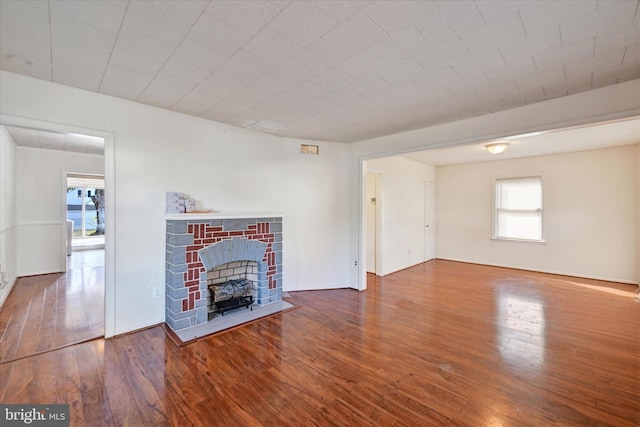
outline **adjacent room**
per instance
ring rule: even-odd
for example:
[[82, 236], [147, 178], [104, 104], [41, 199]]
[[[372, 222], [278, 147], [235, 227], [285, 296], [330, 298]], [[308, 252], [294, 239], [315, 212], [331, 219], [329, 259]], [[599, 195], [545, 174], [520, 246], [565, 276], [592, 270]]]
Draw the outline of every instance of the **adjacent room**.
[[66, 419], [69, 425], [328, 426], [336, 425], [433, 426], [589, 425], [638, 426], [640, 413], [640, 0], [296, 1], [0, 0], [0, 407], [0, 420], [33, 412]]
[[[637, 266], [635, 233], [637, 190], [635, 181], [639, 119], [635, 118], [513, 137], [503, 139], [504, 152], [491, 153], [492, 144], [486, 142], [415, 152], [364, 161], [367, 174], [364, 220], [367, 228], [367, 271], [383, 276], [433, 258], [538, 271], [634, 284]], [[533, 180], [538, 189], [536, 195], [512, 196], [510, 211], [500, 207], [499, 184], [527, 185], [516, 180]], [[373, 175], [377, 181], [368, 181]]]

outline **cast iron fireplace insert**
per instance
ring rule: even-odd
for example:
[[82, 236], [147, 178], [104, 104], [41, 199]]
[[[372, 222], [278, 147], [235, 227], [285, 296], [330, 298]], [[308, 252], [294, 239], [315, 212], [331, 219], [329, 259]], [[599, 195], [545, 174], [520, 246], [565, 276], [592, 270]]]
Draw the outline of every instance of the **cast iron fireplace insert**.
[[[209, 285], [209, 290], [214, 314], [218, 313], [223, 316], [225, 312], [244, 307], [249, 308], [251, 311], [254, 300], [252, 293], [252, 283], [246, 279], [233, 279], [222, 283]], [[223, 295], [222, 299], [219, 295]]]

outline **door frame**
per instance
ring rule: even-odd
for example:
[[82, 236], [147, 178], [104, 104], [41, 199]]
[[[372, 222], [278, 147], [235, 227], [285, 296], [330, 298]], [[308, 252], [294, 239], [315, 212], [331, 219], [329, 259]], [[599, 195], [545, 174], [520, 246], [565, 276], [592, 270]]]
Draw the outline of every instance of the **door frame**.
[[[114, 336], [116, 329], [116, 303], [115, 278], [116, 274], [115, 259], [115, 237], [116, 233], [115, 208], [115, 183], [115, 134], [104, 130], [94, 129], [24, 117], [5, 114], [0, 114], [0, 125], [16, 126], [47, 131], [75, 133], [104, 138], [105, 142], [104, 160], [105, 164], [104, 174], [105, 184], [105, 288], [105, 339]], [[60, 223], [62, 242], [66, 241], [66, 205], [60, 212], [61, 219]], [[64, 257], [64, 264], [66, 270], [66, 244], [61, 252]], [[65, 182], [64, 188], [66, 188], [66, 174], [63, 173]]]
[[[381, 207], [383, 204], [383, 194], [382, 190], [383, 172], [375, 169], [366, 169], [364, 189], [365, 208], [367, 202], [368, 204], [366, 193], [367, 186], [366, 177], [369, 173], [375, 176], [376, 184], [375, 199], [376, 197], [375, 216], [375, 252], [374, 256], [375, 260], [375, 270], [374, 274], [377, 276], [381, 276], [380, 271], [381, 273], [383, 262], [383, 257], [381, 248], [383, 239], [382, 231], [383, 227], [383, 211]], [[367, 249], [370, 242], [367, 241], [367, 233], [365, 233], [364, 239], [365, 245], [363, 265], [365, 273], [368, 273], [367, 258]], [[366, 218], [367, 214], [366, 209], [364, 209], [363, 218], [366, 224]]]
[[[428, 225], [432, 234], [433, 232], [433, 247], [429, 255], [427, 253], [427, 240], [425, 235], [423, 244], [424, 250], [424, 262], [434, 259], [436, 259], [437, 247], [436, 222], [437, 224], [437, 204], [436, 183], [428, 180], [424, 180], [424, 212], [423, 217], [425, 229]], [[431, 195], [433, 207], [432, 224], [427, 224], [427, 187], [431, 186]], [[426, 230], [423, 230], [424, 234], [426, 234]], [[429, 257], [432, 253], [433, 257]]]
[[[93, 177], [100, 178], [104, 181], [104, 185], [106, 189], [106, 182], [105, 175], [101, 173], [91, 172], [80, 170], [68, 170], [64, 169], [63, 172], [63, 191], [66, 191], [68, 187], [68, 181], [69, 175], [84, 175], [89, 177]], [[67, 193], [66, 192], [62, 195], [63, 199], [63, 219], [65, 230], [65, 236], [63, 243], [66, 243], [66, 222], [68, 215], [66, 200]], [[63, 271], [67, 271], [66, 255], [65, 258], [64, 267]], [[106, 233], [106, 226], [105, 229], [105, 251], [106, 249], [106, 242], [107, 238]], [[106, 205], [105, 207], [105, 222], [106, 220]], [[84, 206], [83, 208], [83, 223], [84, 221]], [[67, 251], [65, 244], [65, 255]], [[82, 226], [84, 232], [84, 223]], [[106, 197], [106, 190], [105, 192], [105, 199]]]

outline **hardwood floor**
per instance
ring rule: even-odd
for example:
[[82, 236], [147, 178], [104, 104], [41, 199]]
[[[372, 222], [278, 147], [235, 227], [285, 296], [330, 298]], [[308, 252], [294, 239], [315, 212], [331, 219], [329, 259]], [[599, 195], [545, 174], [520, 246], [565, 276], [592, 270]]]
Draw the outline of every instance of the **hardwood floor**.
[[272, 426], [433, 426], [450, 425], [487, 426], [637, 426], [640, 422], [640, 304], [633, 301], [634, 286], [444, 261], [432, 261], [383, 278], [369, 277], [369, 289], [365, 292], [346, 290], [295, 292], [287, 300], [300, 308], [178, 348], [166, 337], [161, 326], [107, 340], [99, 339], [0, 365], [0, 401], [4, 403], [70, 403], [72, 425]]
[[104, 250], [91, 250], [73, 253], [67, 260], [67, 272], [19, 278], [0, 312], [0, 363], [40, 353], [72, 344], [104, 336]]

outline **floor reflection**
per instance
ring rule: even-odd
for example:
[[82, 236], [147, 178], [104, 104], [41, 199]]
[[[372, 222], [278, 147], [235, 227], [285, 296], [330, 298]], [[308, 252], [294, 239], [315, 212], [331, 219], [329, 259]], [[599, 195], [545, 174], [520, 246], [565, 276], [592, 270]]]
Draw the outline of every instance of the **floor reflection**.
[[496, 322], [499, 346], [506, 361], [522, 367], [539, 369], [544, 365], [545, 357], [545, 332], [546, 324], [544, 302], [538, 298], [516, 295], [506, 290], [498, 289], [497, 316]]
[[80, 252], [75, 252], [67, 258], [67, 272], [23, 277], [19, 278], [0, 312], [0, 362], [18, 359], [104, 336], [104, 250], [89, 250]]

